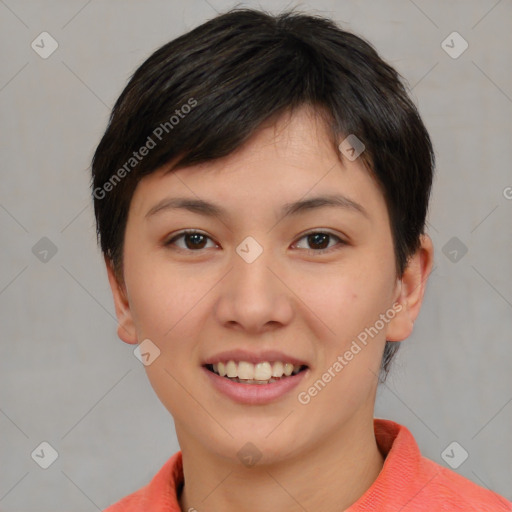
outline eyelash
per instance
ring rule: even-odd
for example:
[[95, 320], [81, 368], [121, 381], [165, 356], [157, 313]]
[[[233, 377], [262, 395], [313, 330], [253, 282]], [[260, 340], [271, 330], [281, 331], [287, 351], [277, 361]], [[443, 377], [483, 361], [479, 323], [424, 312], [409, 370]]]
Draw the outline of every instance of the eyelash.
[[[328, 253], [332, 252], [331, 251], [340, 249], [343, 246], [348, 244], [338, 236], [328, 231], [322, 230], [313, 230], [315, 231], [308, 232], [301, 236], [298, 240], [302, 240], [302, 239], [312, 235], [319, 234], [323, 234], [338, 240], [339, 244], [329, 248], [325, 249], [303, 249], [309, 254], [318, 255]], [[187, 235], [196, 234], [200, 235], [211, 240], [211, 238], [205, 234], [199, 231], [195, 230], [184, 230], [173, 237], [164, 243], [166, 247], [174, 244], [178, 239], [182, 238]], [[178, 247], [178, 250], [189, 252], [199, 252], [204, 249], [193, 250], [185, 249]]]

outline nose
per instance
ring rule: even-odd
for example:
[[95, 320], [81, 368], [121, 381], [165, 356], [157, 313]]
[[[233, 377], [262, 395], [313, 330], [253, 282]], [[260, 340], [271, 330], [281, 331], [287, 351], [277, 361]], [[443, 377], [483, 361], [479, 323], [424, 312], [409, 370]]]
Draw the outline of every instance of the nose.
[[253, 261], [244, 258], [235, 251], [233, 252], [231, 269], [222, 281], [216, 306], [216, 316], [218, 321], [226, 327], [233, 328], [249, 333], [256, 334], [277, 329], [290, 323], [293, 317], [293, 293], [286, 285], [286, 278], [285, 271], [272, 258], [271, 251], [263, 248], [263, 252]]

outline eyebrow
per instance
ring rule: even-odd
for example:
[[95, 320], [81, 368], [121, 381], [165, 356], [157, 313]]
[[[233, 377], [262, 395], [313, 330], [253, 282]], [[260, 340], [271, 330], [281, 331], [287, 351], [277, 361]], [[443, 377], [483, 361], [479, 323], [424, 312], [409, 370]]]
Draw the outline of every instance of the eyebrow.
[[[368, 213], [362, 205], [343, 195], [324, 195], [301, 200], [284, 204], [281, 209], [281, 216], [292, 215], [296, 215], [319, 208], [328, 207], [335, 207], [357, 212], [369, 218]], [[155, 205], [146, 213], [145, 217], [148, 218], [160, 212], [169, 210], [182, 209], [209, 217], [224, 218], [228, 217], [228, 212], [221, 206], [201, 199], [180, 197], [174, 198], [166, 198], [162, 200]]]

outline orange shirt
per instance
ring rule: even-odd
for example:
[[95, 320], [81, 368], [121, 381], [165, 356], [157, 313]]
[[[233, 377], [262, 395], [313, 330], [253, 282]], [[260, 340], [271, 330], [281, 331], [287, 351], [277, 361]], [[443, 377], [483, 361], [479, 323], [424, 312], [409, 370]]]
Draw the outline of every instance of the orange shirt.
[[[512, 512], [512, 503], [499, 495], [476, 484], [453, 471], [438, 464], [422, 456], [412, 435], [407, 428], [389, 420], [374, 419], [374, 427], [377, 444], [385, 460], [383, 467], [377, 478], [368, 490], [351, 506], [344, 512], [454, 512]], [[182, 454], [180, 450], [168, 460], [148, 485], [122, 499], [103, 512], [182, 512], [179, 506], [178, 498], [183, 482]]]

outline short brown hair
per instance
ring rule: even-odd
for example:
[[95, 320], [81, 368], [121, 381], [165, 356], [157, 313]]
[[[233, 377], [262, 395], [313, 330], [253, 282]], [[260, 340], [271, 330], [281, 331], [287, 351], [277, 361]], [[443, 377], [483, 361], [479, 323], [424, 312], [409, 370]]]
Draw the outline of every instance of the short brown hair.
[[[122, 255], [124, 235], [130, 202], [139, 180], [175, 158], [175, 169], [227, 156], [250, 138], [264, 121], [303, 105], [311, 105], [326, 114], [333, 141], [353, 133], [366, 147], [361, 157], [379, 184], [387, 204], [394, 244], [397, 274], [402, 275], [409, 257], [418, 249], [425, 224], [435, 164], [435, 158], [429, 135], [396, 70], [381, 59], [373, 47], [361, 37], [341, 29], [330, 19], [290, 11], [277, 15], [250, 9], [235, 9], [218, 16], [159, 48], [135, 71], [113, 108], [107, 128], [94, 154], [92, 165], [92, 188], [98, 237], [102, 250], [112, 263], [118, 276], [122, 276]], [[386, 375], [399, 343], [387, 342], [381, 368]], [[137, 151], [147, 147], [143, 157]]]

